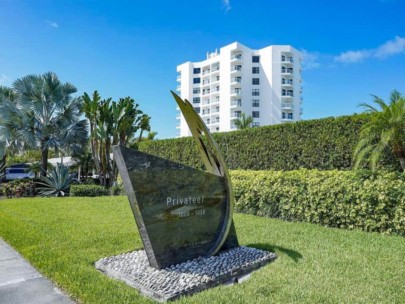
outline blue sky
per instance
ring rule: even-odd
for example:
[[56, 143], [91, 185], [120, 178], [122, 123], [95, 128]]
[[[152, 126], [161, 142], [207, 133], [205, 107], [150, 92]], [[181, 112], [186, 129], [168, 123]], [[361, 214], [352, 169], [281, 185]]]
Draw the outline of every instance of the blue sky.
[[237, 40], [251, 48], [261, 48], [271, 44], [290, 44], [303, 52], [305, 60], [303, 73], [304, 119], [344, 115], [363, 111], [357, 105], [361, 102], [371, 102], [370, 93], [387, 99], [394, 87], [405, 95], [405, 25], [404, 20], [405, 0], [362, 0], [286, 1], [264, 0], [244, 1], [240, 0], [148, 1], [42, 1], [0, 0], [0, 85], [11, 85], [15, 79], [30, 74], [39, 74], [49, 71], [55, 71], [62, 81], [68, 81], [76, 85], [80, 94], [98, 90], [103, 98], [132, 96], [144, 111], [152, 117], [152, 129], [158, 132], [158, 138], [176, 137], [175, 104], [168, 91], [176, 88], [176, 66], [182, 62], [203, 60], [207, 51], [212, 51]]

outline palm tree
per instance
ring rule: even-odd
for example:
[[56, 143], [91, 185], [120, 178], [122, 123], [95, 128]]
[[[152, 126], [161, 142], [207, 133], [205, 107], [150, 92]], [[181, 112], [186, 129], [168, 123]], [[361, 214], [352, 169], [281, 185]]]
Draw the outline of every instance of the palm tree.
[[362, 127], [360, 134], [360, 140], [354, 150], [355, 162], [355, 169], [365, 160], [368, 160], [374, 172], [376, 168], [379, 160], [384, 152], [389, 149], [398, 160], [404, 173], [405, 171], [405, 99], [398, 91], [394, 90], [391, 94], [389, 104], [385, 103], [381, 98], [374, 96], [373, 102], [382, 109], [379, 109], [366, 103], [359, 105], [366, 108], [366, 112], [373, 113], [369, 122]]
[[242, 112], [240, 118], [238, 118], [235, 122], [235, 126], [239, 129], [244, 129], [251, 128], [251, 126], [253, 122], [253, 118], [250, 116], [246, 116], [246, 114]]
[[[16, 131], [21, 125], [22, 123], [19, 119], [18, 121], [17, 116], [15, 120], [0, 121], [0, 149], [1, 161], [6, 164], [7, 153], [17, 153], [23, 150], [23, 142], [19, 141], [16, 135]], [[0, 86], [0, 105], [5, 105], [11, 109], [9, 110], [13, 112], [17, 115], [19, 112], [15, 105], [17, 98], [16, 92], [12, 89], [4, 86]]]
[[159, 132], [151, 131], [150, 131], [147, 136], [147, 140], [151, 140], [150, 141], [154, 140], [156, 136], [158, 133]]
[[29, 75], [16, 80], [13, 84], [13, 90], [16, 95], [15, 101], [9, 98], [0, 103], [0, 119], [2, 126], [0, 129], [0, 146], [7, 146], [7, 142], [14, 140], [19, 142], [23, 149], [41, 149], [41, 173], [44, 177], [47, 171], [48, 155], [50, 149], [68, 151], [78, 153], [82, 148], [83, 142], [86, 142], [88, 136], [87, 125], [87, 120], [80, 120], [82, 101], [80, 97], [71, 97], [77, 91], [76, 87], [69, 83], [61, 83], [56, 74], [49, 72], [42, 75]]

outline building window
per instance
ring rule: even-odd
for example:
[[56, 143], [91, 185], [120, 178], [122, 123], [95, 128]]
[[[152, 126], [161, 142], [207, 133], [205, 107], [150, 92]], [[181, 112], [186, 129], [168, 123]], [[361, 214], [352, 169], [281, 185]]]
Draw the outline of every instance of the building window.
[[260, 83], [260, 79], [258, 78], [252, 78], [252, 85], [259, 85]]
[[283, 88], [282, 92], [282, 96], [287, 96], [292, 97], [294, 96], [293, 91], [294, 90], [284, 90]]
[[281, 57], [281, 61], [283, 62], [287, 59], [286, 58], [283, 54]]
[[260, 93], [259, 89], [252, 89], [252, 96], [259, 96], [260, 94]]
[[201, 72], [201, 68], [194, 68], [193, 70], [193, 74], [199, 74]]
[[259, 63], [260, 61], [260, 56], [252, 56], [252, 62], [255, 63]]
[[260, 106], [260, 102], [259, 99], [253, 99], [252, 102], [252, 107], [259, 107]]
[[194, 97], [193, 100], [193, 104], [201, 103], [200, 102], [200, 97]]
[[284, 112], [282, 112], [282, 119], [286, 119], [286, 113]]
[[293, 119], [293, 113], [288, 113], [288, 117], [287, 115], [288, 119]]
[[201, 82], [201, 78], [193, 78], [193, 83], [196, 84], [200, 83]]
[[201, 90], [200, 88], [193, 88], [193, 94], [198, 94], [202, 91]]
[[255, 118], [259, 118], [260, 116], [260, 112], [258, 111], [252, 111], [252, 117]]
[[219, 131], [219, 127], [216, 127], [216, 131]]
[[210, 119], [207, 119], [207, 124], [210, 124]]
[[259, 127], [260, 125], [260, 123], [258, 122], [253, 122], [252, 125], [252, 127]]
[[293, 84], [293, 79], [288, 79], [282, 78], [282, 84], [294, 85]]
[[194, 110], [195, 108], [196, 113], [200, 113], [200, 107], [195, 107]]
[[260, 72], [260, 68], [258, 67], [252, 67], [252, 74], [259, 74]]

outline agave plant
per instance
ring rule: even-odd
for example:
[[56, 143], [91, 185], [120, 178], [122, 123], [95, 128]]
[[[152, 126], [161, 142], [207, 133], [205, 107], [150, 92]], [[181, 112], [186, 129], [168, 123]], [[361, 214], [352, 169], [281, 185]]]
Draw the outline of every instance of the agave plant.
[[48, 177], [41, 176], [41, 182], [37, 182], [40, 187], [37, 188], [41, 196], [54, 196], [56, 197], [69, 195], [70, 186], [74, 179], [74, 175], [69, 173], [67, 167], [60, 163], [57, 163], [56, 167], [53, 167], [48, 173]]

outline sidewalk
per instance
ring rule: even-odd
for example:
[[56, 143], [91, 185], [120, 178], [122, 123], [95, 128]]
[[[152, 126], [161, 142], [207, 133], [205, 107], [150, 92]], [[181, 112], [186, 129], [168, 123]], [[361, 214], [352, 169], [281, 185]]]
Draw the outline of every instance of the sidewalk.
[[74, 304], [74, 302], [67, 297], [47, 279], [45, 278], [10, 246], [0, 238], [0, 304]]

